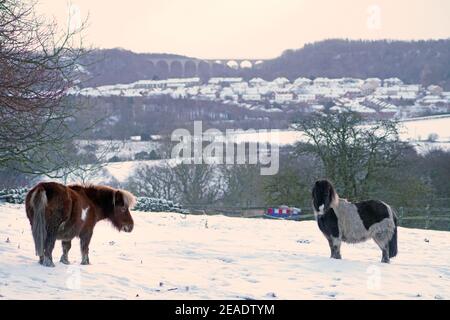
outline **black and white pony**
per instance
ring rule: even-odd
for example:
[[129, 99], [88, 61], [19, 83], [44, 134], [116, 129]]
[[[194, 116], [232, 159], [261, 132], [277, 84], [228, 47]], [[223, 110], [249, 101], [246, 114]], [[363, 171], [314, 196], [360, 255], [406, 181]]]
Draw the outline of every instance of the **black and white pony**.
[[362, 242], [372, 238], [382, 251], [382, 258], [380, 262], [389, 263], [390, 258], [397, 256], [397, 218], [393, 209], [388, 205], [380, 201], [375, 200], [371, 200], [354, 203], [349, 202], [345, 199], [340, 199], [333, 186], [328, 180], [318, 180], [315, 184], [312, 190], [313, 205], [314, 213], [320, 229], [327, 239], [331, 250], [331, 258], [341, 259], [340, 248], [341, 242], [354, 243]]

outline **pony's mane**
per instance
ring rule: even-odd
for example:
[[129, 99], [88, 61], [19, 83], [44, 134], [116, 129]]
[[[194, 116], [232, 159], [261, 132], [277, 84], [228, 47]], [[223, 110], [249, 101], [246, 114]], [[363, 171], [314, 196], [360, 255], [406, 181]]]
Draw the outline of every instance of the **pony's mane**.
[[97, 187], [97, 186], [91, 183], [71, 183], [73, 184], [68, 184], [67, 187], [72, 187], [89, 188], [93, 188]]
[[136, 199], [134, 195], [128, 191], [122, 189], [118, 189], [122, 194], [123, 195], [125, 204], [130, 208], [132, 208], [134, 207], [136, 203]]
[[[125, 205], [129, 207], [129, 208], [133, 208], [136, 203], [136, 199], [134, 195], [130, 192], [122, 189], [118, 189], [103, 185], [96, 185], [89, 183], [79, 183], [75, 184], [67, 185], [70, 187], [77, 187], [85, 189], [94, 189], [100, 191], [104, 191], [111, 192], [113, 195], [115, 192], [119, 192], [122, 194], [124, 201]], [[113, 202], [114, 204], [114, 199]]]
[[332, 196], [331, 206], [337, 207], [339, 203], [340, 198], [335, 189], [333, 184], [328, 180], [326, 180], [328, 183], [330, 187], [332, 194], [331, 198]]

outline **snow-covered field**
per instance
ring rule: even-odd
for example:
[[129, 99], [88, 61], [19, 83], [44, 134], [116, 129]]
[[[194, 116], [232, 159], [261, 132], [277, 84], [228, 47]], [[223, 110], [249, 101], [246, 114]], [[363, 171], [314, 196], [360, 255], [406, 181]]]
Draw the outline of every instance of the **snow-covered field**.
[[437, 135], [437, 141], [444, 142], [450, 142], [450, 115], [442, 115], [440, 116], [434, 116], [411, 119], [406, 119], [401, 122], [401, 124], [404, 130], [402, 130], [401, 139], [411, 141], [422, 140], [426, 140], [431, 133]]
[[[380, 251], [373, 242], [356, 245], [342, 245], [343, 260], [329, 260], [328, 245], [313, 221], [302, 222], [248, 219], [219, 216], [187, 216], [170, 213], [134, 213], [135, 229], [131, 234], [119, 233], [103, 221], [97, 225], [91, 244], [90, 256], [92, 265], [79, 267], [80, 257], [78, 241], [74, 241], [70, 255], [72, 265], [67, 266], [57, 262], [55, 268], [44, 268], [38, 264], [35, 257], [29, 224], [22, 206], [2, 204], [0, 210], [0, 299], [234, 299], [450, 299], [450, 233], [399, 228], [399, 256], [388, 265], [379, 263]], [[55, 262], [59, 260], [61, 250], [59, 242], [54, 251]]]

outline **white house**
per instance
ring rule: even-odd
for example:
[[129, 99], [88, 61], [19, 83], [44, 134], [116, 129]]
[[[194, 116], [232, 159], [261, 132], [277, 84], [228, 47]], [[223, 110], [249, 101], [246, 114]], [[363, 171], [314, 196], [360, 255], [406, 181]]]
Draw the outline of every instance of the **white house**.
[[331, 79], [322, 77], [319, 77], [313, 80], [314, 87], [315, 86], [322, 86], [329, 87], [332, 81]]
[[186, 88], [186, 93], [191, 96], [195, 96], [199, 94], [200, 87], [199, 86], [196, 86], [192, 87]]
[[257, 93], [249, 94], [247, 93], [242, 95], [242, 99], [245, 101], [261, 101], [262, 99], [262, 98], [261, 94]]
[[239, 97], [238, 96], [238, 95], [234, 93], [232, 89], [228, 87], [225, 87], [224, 89], [223, 87], [220, 93], [219, 96], [221, 100], [230, 100], [237, 101]]
[[275, 92], [274, 101], [278, 103], [294, 102], [294, 94], [290, 92]]
[[380, 98], [387, 99], [387, 98], [394, 99], [413, 100], [417, 99], [418, 95], [420, 94], [421, 86], [419, 85], [395, 85], [391, 86], [385, 86], [377, 88], [374, 95]]
[[370, 84], [374, 86], [374, 87], [378, 87], [382, 85], [382, 80], [379, 78], [374, 77], [372, 78], [368, 78], [363, 82], [366, 84]]
[[266, 85], [267, 81], [261, 78], [254, 78], [250, 80], [249, 83], [252, 86], [257, 87], [261, 86]]
[[427, 88], [427, 89], [429, 93], [434, 95], [438, 95], [442, 94], [443, 90], [443, 88], [437, 85], [429, 85]]
[[297, 78], [293, 83], [293, 85], [298, 87], [310, 85], [312, 82], [312, 80], [307, 78], [301, 77]]
[[440, 103], [444, 104], [448, 102], [448, 101], [444, 96], [444, 98], [438, 95], [427, 95], [419, 101], [421, 104], [426, 105], [436, 104]]
[[362, 94], [367, 95], [372, 94], [379, 86], [380, 88], [380, 83], [373, 81], [367, 81], [361, 86], [361, 90]]
[[343, 77], [345, 78], [335, 79], [337, 81], [338, 85], [345, 87], [360, 87], [365, 81], [361, 79], [354, 78], [348, 77]]
[[386, 78], [388, 79], [384, 79], [383, 84], [385, 87], [389, 87], [403, 85], [403, 81], [398, 78]]
[[218, 99], [217, 98], [217, 97], [215, 93], [202, 93], [197, 96], [201, 98], [201, 99], [212, 100]]
[[218, 91], [219, 87], [212, 85], [208, 85], [200, 88], [200, 94], [216, 94]]
[[287, 78], [283, 77], [279, 77], [272, 81], [272, 83], [281, 88], [285, 87], [286, 85], [290, 83], [290, 82]]
[[192, 86], [199, 85], [200, 83], [200, 78], [196, 77], [194, 78], [174, 78], [165, 80], [166, 82], [166, 86], [169, 88], [175, 88]]
[[241, 83], [243, 80], [243, 78], [239, 77], [212, 77], [214, 78], [210, 78], [208, 82], [210, 84], [217, 85], [228, 84], [237, 83]]
[[236, 82], [238, 83], [234, 83], [230, 84], [230, 88], [232, 88], [233, 92], [237, 94], [244, 94], [248, 88], [248, 83], [246, 82]]
[[155, 88], [159, 88], [163, 89], [167, 87], [167, 81], [165, 80], [141, 80], [134, 83], [133, 82], [133, 87], [137, 89], [140, 88], [151, 89]]
[[176, 99], [179, 98], [186, 98], [187, 96], [187, 90], [183, 87], [179, 87], [171, 92], [171, 97]]
[[299, 102], [310, 103], [315, 101], [316, 99], [316, 95], [314, 94], [297, 94], [297, 101]]
[[315, 111], [322, 111], [326, 108], [324, 106], [319, 104], [314, 104], [316, 105], [311, 105], [310, 108]]

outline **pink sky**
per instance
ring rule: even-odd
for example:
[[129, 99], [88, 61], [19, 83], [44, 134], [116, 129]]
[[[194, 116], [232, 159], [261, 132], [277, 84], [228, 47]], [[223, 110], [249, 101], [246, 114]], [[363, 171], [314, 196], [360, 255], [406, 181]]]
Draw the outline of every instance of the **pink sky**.
[[[106, 48], [120, 47], [138, 52], [164, 52], [181, 54], [203, 58], [271, 58], [277, 56], [285, 49], [302, 47], [306, 43], [331, 38], [370, 39], [423, 39], [450, 38], [450, 1], [446, 0], [316, 0], [134, 0], [121, 1], [101, 0], [72, 0], [72, 10], [75, 14], [75, 18], [89, 16], [89, 27], [86, 33], [86, 41], [95, 47]], [[63, 0], [39, 0], [39, 12], [56, 18], [62, 26], [67, 23], [69, 3]]]

